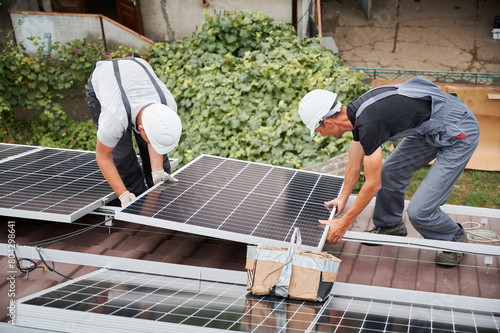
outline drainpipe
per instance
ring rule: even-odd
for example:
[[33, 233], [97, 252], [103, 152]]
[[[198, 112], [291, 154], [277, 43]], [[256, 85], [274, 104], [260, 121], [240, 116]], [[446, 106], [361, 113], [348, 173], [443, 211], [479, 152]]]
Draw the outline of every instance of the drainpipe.
[[105, 33], [103, 21], [103, 16], [101, 15], [99, 15], [99, 19], [101, 28], [101, 32], [102, 36], [104, 51], [107, 52], [108, 52], [107, 46]]
[[316, 5], [318, 20], [318, 32], [320, 39], [320, 45], [322, 45], [321, 36], [322, 38], [322, 24], [321, 9], [321, 5], [320, 0], [316, 0]]
[[292, 22], [291, 22], [297, 32], [298, 27], [297, 16], [297, 9], [298, 3], [297, 5], [297, 0], [292, 0]]

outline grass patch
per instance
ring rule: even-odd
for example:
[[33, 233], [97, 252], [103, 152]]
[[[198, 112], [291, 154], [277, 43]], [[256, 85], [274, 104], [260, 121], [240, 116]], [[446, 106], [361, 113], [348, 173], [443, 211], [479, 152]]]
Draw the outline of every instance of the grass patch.
[[[446, 203], [454, 205], [460, 205], [500, 209], [500, 172], [472, 170], [466, 169], [462, 174], [454, 186]], [[414, 173], [406, 192], [405, 199], [409, 200], [413, 195], [422, 181], [425, 177], [430, 167], [427, 166]]]

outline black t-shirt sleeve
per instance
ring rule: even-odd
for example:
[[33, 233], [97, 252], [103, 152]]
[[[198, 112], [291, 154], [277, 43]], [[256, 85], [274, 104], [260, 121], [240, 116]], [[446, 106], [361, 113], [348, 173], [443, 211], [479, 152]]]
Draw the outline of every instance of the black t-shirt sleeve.
[[354, 141], [358, 141], [358, 142], [360, 141], [359, 137], [359, 133], [357, 129], [353, 129], [352, 133], [353, 135], [353, 139]]

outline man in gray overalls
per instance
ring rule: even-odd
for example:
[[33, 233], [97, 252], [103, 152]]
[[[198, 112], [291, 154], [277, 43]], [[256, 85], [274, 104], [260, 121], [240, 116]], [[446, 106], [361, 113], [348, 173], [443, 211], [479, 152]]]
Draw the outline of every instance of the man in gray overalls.
[[[97, 129], [96, 159], [102, 173], [119, 198], [123, 207], [147, 189], [160, 181], [178, 181], [170, 175], [170, 165], [167, 153], [174, 149], [178, 144], [182, 129], [181, 121], [177, 114], [177, 105], [172, 95], [165, 85], [155, 74], [151, 66], [135, 54], [132, 57], [98, 62], [89, 78], [86, 94], [93, 122]], [[139, 164], [132, 142], [132, 133], [135, 138], [141, 159]]]
[[[424, 238], [460, 242], [467, 242], [465, 231], [446, 214], [440, 208], [446, 201], [452, 189], [475, 150], [479, 140], [479, 125], [473, 113], [455, 94], [444, 93], [435, 85], [421, 76], [404, 83], [377, 87], [367, 92], [346, 106], [337, 101], [335, 93], [320, 89], [309, 92], [300, 102], [299, 113], [302, 120], [311, 132], [312, 137], [317, 131], [323, 136], [339, 137], [347, 131], [352, 131], [353, 135], [345, 177], [344, 187], [338, 197], [326, 203], [327, 208], [337, 206], [336, 216], [342, 214], [349, 196], [357, 182], [364, 162], [365, 181], [355, 201], [345, 215], [335, 220], [319, 221], [330, 226], [328, 241], [334, 243], [339, 242], [349, 226], [376, 194], [376, 202], [373, 217], [375, 228], [366, 232], [389, 235], [406, 236], [407, 232], [402, 218], [404, 206], [404, 195], [413, 173], [436, 158], [427, 175], [411, 199], [407, 209], [408, 217], [414, 227]], [[458, 265], [463, 258], [463, 253], [443, 251], [436, 258], [436, 264], [452, 266]], [[405, 137], [383, 164], [381, 145], [387, 141], [393, 141]]]

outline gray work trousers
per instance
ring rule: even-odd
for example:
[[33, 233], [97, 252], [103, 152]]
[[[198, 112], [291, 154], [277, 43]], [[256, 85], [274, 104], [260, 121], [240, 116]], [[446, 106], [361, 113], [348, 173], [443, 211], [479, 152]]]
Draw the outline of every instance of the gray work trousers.
[[[152, 178], [150, 160], [147, 142], [139, 134], [132, 130], [126, 130], [118, 143], [114, 148], [112, 152], [112, 159], [125, 186], [129, 192], [134, 193], [136, 197], [154, 185]], [[89, 105], [94, 125], [97, 127], [100, 111], [100, 107], [93, 107]], [[170, 174], [171, 170], [169, 159], [166, 153], [163, 157], [163, 163], [164, 171]], [[136, 152], [133, 146], [132, 132], [134, 136], [139, 150], [139, 154], [141, 159], [141, 163], [139, 163]]]
[[440, 207], [445, 203], [454, 185], [465, 168], [479, 141], [479, 126], [473, 113], [457, 98], [449, 97], [443, 109], [435, 118], [446, 124], [456, 125], [463, 131], [465, 138], [457, 140], [450, 137], [450, 145], [442, 144], [448, 140], [442, 137], [437, 140], [425, 135], [412, 135], [405, 138], [390, 155], [382, 167], [382, 185], [377, 194], [373, 218], [375, 226], [387, 227], [401, 223], [403, 214], [405, 190], [410, 182], [413, 172], [425, 166], [435, 158], [435, 162], [411, 199], [407, 211], [409, 220], [415, 228], [424, 238], [450, 241], [461, 229]]

